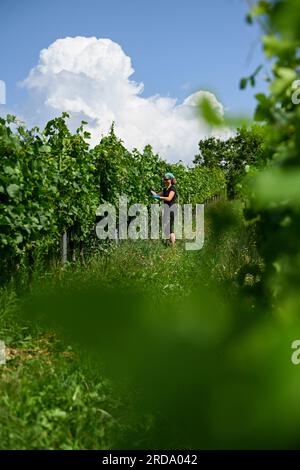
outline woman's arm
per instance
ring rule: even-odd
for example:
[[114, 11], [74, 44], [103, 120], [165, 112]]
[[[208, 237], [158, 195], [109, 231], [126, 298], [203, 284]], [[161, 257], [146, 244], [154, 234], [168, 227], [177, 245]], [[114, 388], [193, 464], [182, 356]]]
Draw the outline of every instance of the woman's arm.
[[172, 201], [172, 199], [173, 199], [175, 195], [175, 191], [171, 190], [168, 196], [161, 196], [160, 199], [163, 200], [167, 201], [168, 202]]

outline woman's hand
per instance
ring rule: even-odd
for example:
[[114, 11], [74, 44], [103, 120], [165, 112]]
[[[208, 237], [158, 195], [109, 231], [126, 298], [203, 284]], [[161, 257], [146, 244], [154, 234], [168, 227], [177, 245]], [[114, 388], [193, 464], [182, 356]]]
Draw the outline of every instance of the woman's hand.
[[157, 193], [155, 191], [151, 190], [151, 194], [153, 195], [157, 195]]

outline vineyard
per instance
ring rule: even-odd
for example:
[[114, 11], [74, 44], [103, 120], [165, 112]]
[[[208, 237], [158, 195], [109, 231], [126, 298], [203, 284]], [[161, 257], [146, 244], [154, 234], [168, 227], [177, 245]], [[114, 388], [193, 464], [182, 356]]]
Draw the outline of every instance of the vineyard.
[[[247, 17], [248, 24], [258, 22], [261, 29], [264, 54], [272, 64], [268, 80], [269, 92], [256, 94], [257, 105], [254, 119], [247, 125], [238, 122], [229, 138], [208, 137], [199, 140], [199, 154], [191, 156], [192, 164], [167, 162], [148, 145], [142, 150], [128, 150], [118, 136], [113, 122], [109, 132], [92, 147], [86, 121], [72, 134], [67, 111], [47, 123], [44, 129], [28, 128], [15, 116], [0, 117], [0, 243], [1, 269], [0, 307], [0, 339], [6, 345], [6, 363], [1, 365], [0, 402], [0, 449], [7, 449], [286, 449], [299, 447], [300, 390], [299, 356], [292, 345], [299, 337], [299, 265], [300, 261], [299, 164], [300, 108], [292, 99], [300, 69], [300, 32], [297, 0], [269, 1], [256, 2]], [[97, 207], [104, 202], [117, 206], [120, 195], [126, 195], [130, 203], [151, 204], [151, 190], [160, 190], [165, 172], [175, 174], [180, 204], [205, 204], [205, 244], [200, 251], [187, 251], [182, 239], [173, 248], [161, 240], [98, 240], [95, 233]], [[232, 126], [233, 119], [220, 118], [207, 102], [199, 104], [199, 113], [214, 127]], [[249, 77], [241, 80], [240, 87], [255, 86], [259, 78], [259, 68]], [[69, 253], [62, 261], [61, 248], [64, 235], [68, 239]]]
[[150, 204], [149, 194], [151, 188], [160, 188], [162, 175], [167, 171], [174, 171], [180, 180], [180, 203], [192, 202], [201, 202], [225, 190], [226, 182], [223, 172], [217, 167], [210, 169], [200, 166], [189, 168], [182, 163], [168, 164], [153, 152], [150, 145], [146, 146], [142, 154], [136, 149], [130, 153], [115, 135], [113, 125], [108, 136], [102, 138], [101, 142], [92, 149], [88, 145], [89, 134], [84, 129], [85, 121], [73, 136], [69, 130], [66, 121], [69, 116], [65, 112], [61, 117], [50, 121], [42, 132], [36, 128], [29, 130], [23, 127], [13, 115], [0, 120], [1, 178], [1, 225], [0, 246], [1, 258], [6, 267], [2, 275], [8, 276], [20, 262], [33, 262], [34, 258], [52, 253], [59, 253], [61, 234], [68, 232], [73, 241], [91, 243], [95, 220], [96, 209], [102, 202], [117, 204], [119, 195], [126, 195], [131, 203]]

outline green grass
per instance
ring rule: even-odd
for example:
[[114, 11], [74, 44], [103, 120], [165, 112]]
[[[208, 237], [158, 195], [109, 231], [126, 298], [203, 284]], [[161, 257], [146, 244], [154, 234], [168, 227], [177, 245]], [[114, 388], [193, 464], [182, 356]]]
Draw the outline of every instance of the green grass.
[[238, 271], [259, 258], [251, 245], [241, 224], [225, 233], [217, 233], [218, 215], [213, 213], [207, 220], [205, 247], [200, 251], [186, 252], [183, 241], [178, 241], [175, 249], [159, 241], [123, 242], [117, 245], [112, 245], [90, 257], [84, 266], [79, 263], [68, 263], [63, 267], [58, 263], [46, 269], [39, 264], [28, 278], [28, 272], [21, 273], [0, 291], [0, 311], [1, 339], [7, 344], [7, 364], [0, 367], [1, 378], [0, 389], [0, 449], [108, 449], [126, 442], [128, 446], [146, 446], [151, 440], [151, 427], [156, 417], [145, 408], [144, 412], [136, 414], [140, 397], [135, 396], [136, 391], [108, 377], [100, 361], [96, 361], [74, 341], [59, 333], [59, 328], [48, 327], [41, 321], [28, 321], [22, 313], [22, 301], [28, 293], [48, 293], [59, 287], [62, 291], [73, 285], [81, 286], [98, 285], [107, 290], [112, 286], [121, 290], [130, 289], [143, 295], [154, 308], [166, 310], [170, 302], [180, 302], [198, 288], [217, 288], [224, 297], [228, 296], [227, 285], [231, 284], [231, 295], [235, 296], [241, 287], [238, 278]]
[[19, 318], [18, 301], [13, 291], [8, 288], [1, 291], [1, 315], [1, 339], [5, 341], [7, 350], [7, 363], [1, 366], [0, 401], [0, 449], [94, 449], [108, 448], [112, 445], [113, 433], [117, 430], [121, 433], [122, 427], [119, 422], [118, 399], [113, 392], [110, 382], [95, 369], [95, 364], [90, 365], [87, 358], [81, 358], [79, 353], [74, 351], [73, 347], [64, 343], [54, 331], [44, 331], [41, 326], [30, 324]]

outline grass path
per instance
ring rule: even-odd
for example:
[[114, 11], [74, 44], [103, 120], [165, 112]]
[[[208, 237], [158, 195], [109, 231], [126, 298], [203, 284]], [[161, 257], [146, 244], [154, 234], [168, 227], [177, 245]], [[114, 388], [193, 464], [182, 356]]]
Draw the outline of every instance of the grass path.
[[[29, 322], [21, 316], [22, 300], [27, 293], [26, 272], [23, 277], [0, 290], [0, 316], [1, 338], [7, 345], [7, 363], [0, 367], [0, 449], [108, 449], [132, 434], [132, 417], [137, 406], [136, 397], [120, 390], [99, 366], [72, 343], [58, 334], [56, 329], [52, 329], [39, 322]], [[234, 295], [234, 285], [237, 269], [251, 257], [246, 239], [238, 226], [232, 234], [210, 238], [208, 224], [205, 247], [202, 251], [186, 252], [183, 242], [179, 241], [174, 249], [159, 241], [122, 242], [117, 246], [108, 246], [99, 254], [89, 259], [86, 266], [72, 263], [63, 268], [58, 265], [46, 270], [42, 267], [36, 269], [31, 278], [31, 292], [40, 294], [46, 293], [58, 287], [62, 291], [71, 286], [97, 285], [104, 292], [112, 286], [116, 292], [130, 290], [141, 293], [146, 300], [145, 309], [157, 310], [158, 316], [168, 308], [169, 302], [181, 302], [195, 290], [219, 286], [227, 295], [226, 286], [231, 285], [231, 295]], [[142, 421], [135, 422], [134, 437], [146, 435], [151, 427], [152, 416], [144, 413]]]

